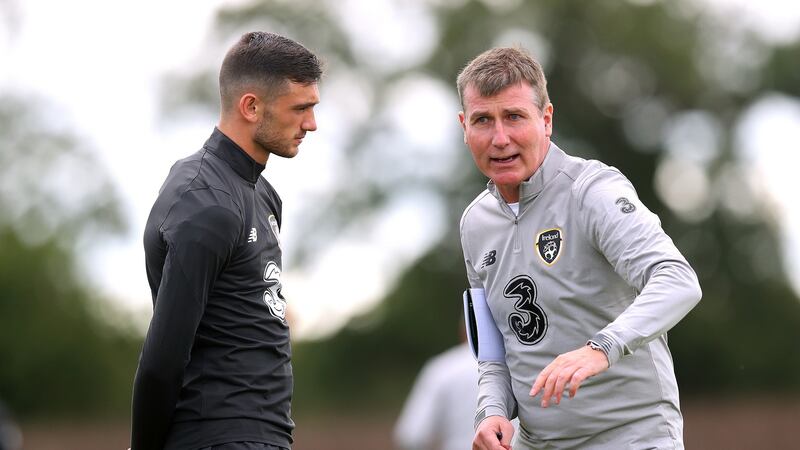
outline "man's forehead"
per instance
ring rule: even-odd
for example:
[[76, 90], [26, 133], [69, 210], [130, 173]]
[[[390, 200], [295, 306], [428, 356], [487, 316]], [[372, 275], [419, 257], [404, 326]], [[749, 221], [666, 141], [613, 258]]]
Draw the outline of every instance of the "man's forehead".
[[282, 90], [276, 97], [276, 99], [283, 97], [291, 98], [292, 101], [310, 102], [319, 103], [319, 92], [317, 83], [299, 83], [291, 81], [287, 81]]
[[465, 112], [477, 109], [482, 109], [502, 105], [507, 108], [528, 108], [536, 106], [536, 97], [532, 87], [527, 83], [519, 83], [504, 87], [497, 92], [490, 95], [483, 95], [475, 85], [471, 84], [466, 87], [464, 93], [464, 104]]

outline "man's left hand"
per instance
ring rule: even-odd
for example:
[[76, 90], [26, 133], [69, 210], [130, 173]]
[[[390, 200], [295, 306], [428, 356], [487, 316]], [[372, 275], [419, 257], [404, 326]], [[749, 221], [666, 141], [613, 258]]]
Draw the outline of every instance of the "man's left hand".
[[588, 378], [604, 371], [609, 367], [608, 359], [602, 351], [593, 349], [586, 345], [576, 350], [560, 355], [544, 368], [535, 381], [530, 392], [530, 396], [536, 396], [539, 392], [544, 391], [541, 405], [544, 409], [549, 406], [551, 398], [555, 395], [555, 404], [560, 404], [565, 388], [569, 385], [569, 398], [574, 397], [581, 383]]

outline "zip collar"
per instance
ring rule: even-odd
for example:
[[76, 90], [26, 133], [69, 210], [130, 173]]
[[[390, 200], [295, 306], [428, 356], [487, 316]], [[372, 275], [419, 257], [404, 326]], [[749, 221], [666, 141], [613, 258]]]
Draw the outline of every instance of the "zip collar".
[[258, 180], [262, 172], [265, 168], [265, 165], [260, 164], [254, 160], [236, 143], [215, 127], [213, 133], [205, 143], [204, 148], [214, 155], [227, 163], [240, 177], [249, 182], [255, 184]]

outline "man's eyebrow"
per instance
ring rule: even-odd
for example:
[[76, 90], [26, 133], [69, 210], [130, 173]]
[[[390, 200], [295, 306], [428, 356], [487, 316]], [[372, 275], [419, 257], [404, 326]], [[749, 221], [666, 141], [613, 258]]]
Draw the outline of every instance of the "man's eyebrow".
[[525, 108], [519, 107], [511, 107], [503, 109], [503, 112], [507, 114], [509, 113], [520, 114], [525, 114], [529, 111]]
[[476, 117], [481, 116], [488, 114], [488, 110], [482, 109], [476, 109], [471, 112], [468, 117], [472, 119]]
[[[528, 109], [521, 107], [509, 107], [503, 109], [502, 112], [503, 115], [512, 114], [517, 114], [526, 115], [530, 114]], [[476, 109], [469, 114], [468, 118], [471, 120], [477, 117], [484, 116], [490, 113], [487, 109]]]
[[316, 101], [311, 101], [294, 105], [294, 108], [300, 109], [310, 107], [319, 104], [319, 100], [314, 100]]

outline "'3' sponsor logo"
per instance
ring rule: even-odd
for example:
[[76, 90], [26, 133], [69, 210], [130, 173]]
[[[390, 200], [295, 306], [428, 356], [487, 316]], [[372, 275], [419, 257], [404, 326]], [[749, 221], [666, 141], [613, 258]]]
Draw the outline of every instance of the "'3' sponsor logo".
[[286, 314], [286, 301], [281, 292], [281, 279], [280, 281], [281, 270], [275, 262], [269, 261], [265, 268], [263, 278], [266, 284], [267, 289], [264, 293], [263, 300], [268, 307], [272, 315], [284, 321]]
[[504, 296], [515, 301], [514, 307], [515, 311], [510, 314], [508, 318], [509, 325], [521, 344], [528, 345], [533, 345], [539, 342], [544, 337], [548, 326], [547, 317], [544, 311], [537, 303], [537, 289], [533, 280], [528, 275], [518, 275], [507, 284], [503, 292]]

